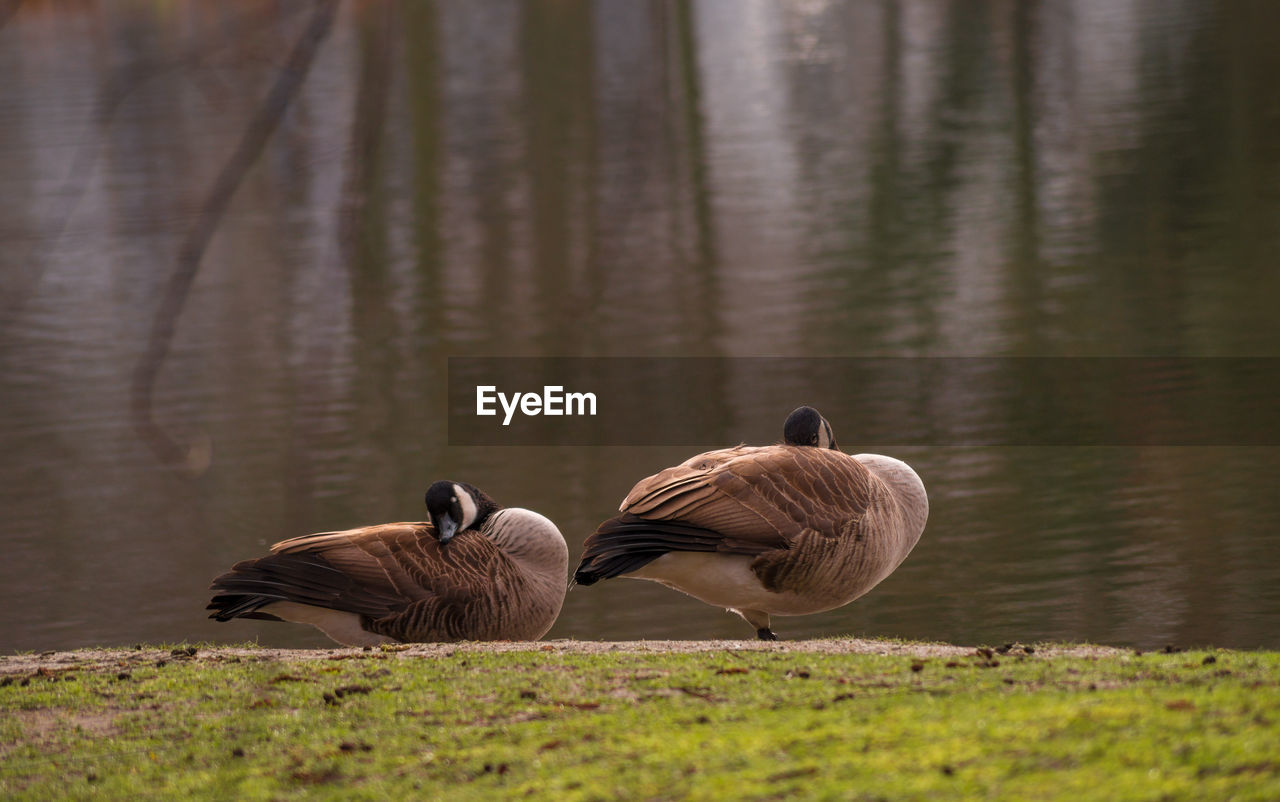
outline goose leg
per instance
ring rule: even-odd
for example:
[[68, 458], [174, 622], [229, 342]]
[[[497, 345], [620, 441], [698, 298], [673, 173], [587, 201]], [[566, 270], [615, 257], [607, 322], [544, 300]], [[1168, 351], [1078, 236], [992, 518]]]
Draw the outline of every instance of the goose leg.
[[776, 641], [777, 637], [772, 631], [770, 627], [770, 615], [766, 612], [756, 610], [740, 609], [736, 609], [732, 611], [737, 613], [745, 619], [751, 626], [755, 628], [758, 639], [769, 641]]

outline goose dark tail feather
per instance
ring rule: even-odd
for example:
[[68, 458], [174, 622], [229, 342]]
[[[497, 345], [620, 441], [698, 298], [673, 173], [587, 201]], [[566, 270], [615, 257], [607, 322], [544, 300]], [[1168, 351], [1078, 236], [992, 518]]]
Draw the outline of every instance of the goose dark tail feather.
[[205, 609], [214, 611], [208, 618], [224, 622], [237, 618], [268, 620], [280, 621], [281, 619], [268, 613], [260, 612], [259, 608], [267, 604], [284, 600], [281, 596], [274, 596], [234, 594], [224, 594], [213, 597]]
[[209, 617], [219, 621], [228, 621], [234, 618], [254, 618], [268, 620], [281, 620], [268, 612], [259, 612], [260, 608], [275, 602], [286, 601], [377, 616], [387, 612], [383, 597], [367, 594], [359, 599], [352, 598], [353, 581], [317, 554], [275, 554], [238, 563], [228, 572], [216, 578], [209, 589], [217, 592], [205, 609], [213, 611]]
[[672, 551], [711, 552], [722, 550], [724, 538], [714, 531], [676, 522], [652, 521], [628, 513], [605, 521], [585, 542], [582, 559], [574, 574], [573, 583], [585, 586], [634, 571], [663, 555]]

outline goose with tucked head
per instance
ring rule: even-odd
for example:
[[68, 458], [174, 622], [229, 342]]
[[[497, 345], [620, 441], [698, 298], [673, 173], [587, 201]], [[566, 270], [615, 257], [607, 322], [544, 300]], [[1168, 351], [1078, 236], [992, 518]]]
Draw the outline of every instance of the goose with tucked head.
[[568, 556], [566, 543], [556, 526], [546, 517], [526, 509], [501, 507], [478, 488], [461, 482], [437, 481], [425, 493], [429, 522], [383, 524], [293, 538], [275, 544], [267, 556], [238, 563], [212, 582], [211, 618], [224, 622], [239, 617], [311, 624], [339, 643], [354, 647], [394, 642], [441, 642], [465, 640], [537, 640], [551, 628], [562, 606]]
[[619, 515], [604, 522], [587, 539], [573, 581], [581, 586], [618, 576], [652, 580], [742, 616], [763, 640], [775, 640], [770, 616], [804, 615], [841, 607], [871, 590], [904, 560], [921, 537], [928, 514], [928, 499], [919, 476], [903, 461], [875, 454], [848, 455], [838, 450], [831, 425], [812, 407], [799, 407], [785, 420], [783, 444], [763, 447], [742, 446], [703, 453], [638, 482], [622, 502]]

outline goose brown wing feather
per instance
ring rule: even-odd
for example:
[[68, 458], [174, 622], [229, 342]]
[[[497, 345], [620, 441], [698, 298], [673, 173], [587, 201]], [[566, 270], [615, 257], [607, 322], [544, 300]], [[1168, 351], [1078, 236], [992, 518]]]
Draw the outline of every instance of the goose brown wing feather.
[[636, 483], [620, 506], [620, 511], [643, 515], [672, 497], [688, 490], [693, 486], [704, 484], [707, 473], [739, 456], [750, 449], [741, 446], [731, 449], [723, 449], [700, 454], [678, 465], [663, 470]]
[[834, 534], [844, 522], [861, 516], [867, 509], [873, 480], [866, 468], [846, 454], [826, 449], [792, 446], [742, 447], [703, 454], [637, 483], [621, 510], [649, 520], [681, 522], [720, 533], [725, 538], [778, 547], [786, 547], [805, 527]]
[[293, 538], [276, 544], [268, 556], [235, 564], [231, 571], [214, 580], [211, 589], [222, 592], [208, 605], [220, 619], [244, 614], [276, 601], [289, 601], [355, 613], [394, 628], [398, 616], [407, 610], [462, 597], [491, 580], [508, 562], [493, 542], [476, 532], [462, 532], [442, 549], [429, 523], [400, 523]]
[[669, 551], [712, 551], [757, 556], [776, 552], [775, 560], [788, 552], [803, 533], [816, 533], [822, 537], [837, 538], [865, 514], [875, 482], [866, 468], [850, 456], [833, 450], [781, 445], [765, 447], [740, 447], [701, 454], [638, 482], [622, 503], [621, 515], [603, 523], [587, 540], [575, 578], [581, 585], [634, 570]]

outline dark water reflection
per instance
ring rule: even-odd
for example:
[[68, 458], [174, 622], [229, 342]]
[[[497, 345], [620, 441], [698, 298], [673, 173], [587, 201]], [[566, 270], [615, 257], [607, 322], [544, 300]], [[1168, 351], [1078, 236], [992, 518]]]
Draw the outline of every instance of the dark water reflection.
[[[287, 535], [418, 516], [422, 487], [438, 476], [473, 480], [506, 504], [535, 507], [560, 523], [573, 551], [638, 478], [688, 455], [687, 448], [448, 448], [443, 385], [448, 355], [603, 356], [1280, 355], [1280, 89], [1280, 6], [1190, 2], [912, 3], [617, 2], [343, 4], [294, 102], [218, 222], [154, 389], [156, 419], [182, 443], [212, 443], [212, 462], [199, 474], [163, 467], [130, 423], [130, 383], [184, 240], [312, 11], [304, 4], [247, 3], [99, 6], [26, 4], [0, 26], [0, 544], [0, 650], [187, 638], [320, 645], [324, 639], [289, 627], [204, 621], [205, 585], [215, 573]], [[784, 637], [849, 633], [973, 642], [1051, 638], [1152, 646], [1171, 642], [1280, 647], [1280, 456], [1271, 448], [910, 448], [892, 452], [918, 467], [934, 503], [926, 538], [900, 570], [864, 600], [828, 614], [778, 622]], [[621, 581], [572, 592], [552, 637], [742, 637], [741, 621], [653, 585]], [[725, 375], [715, 442], [772, 441], [777, 431], [741, 431], [736, 400], [763, 391], [756, 376]]]

